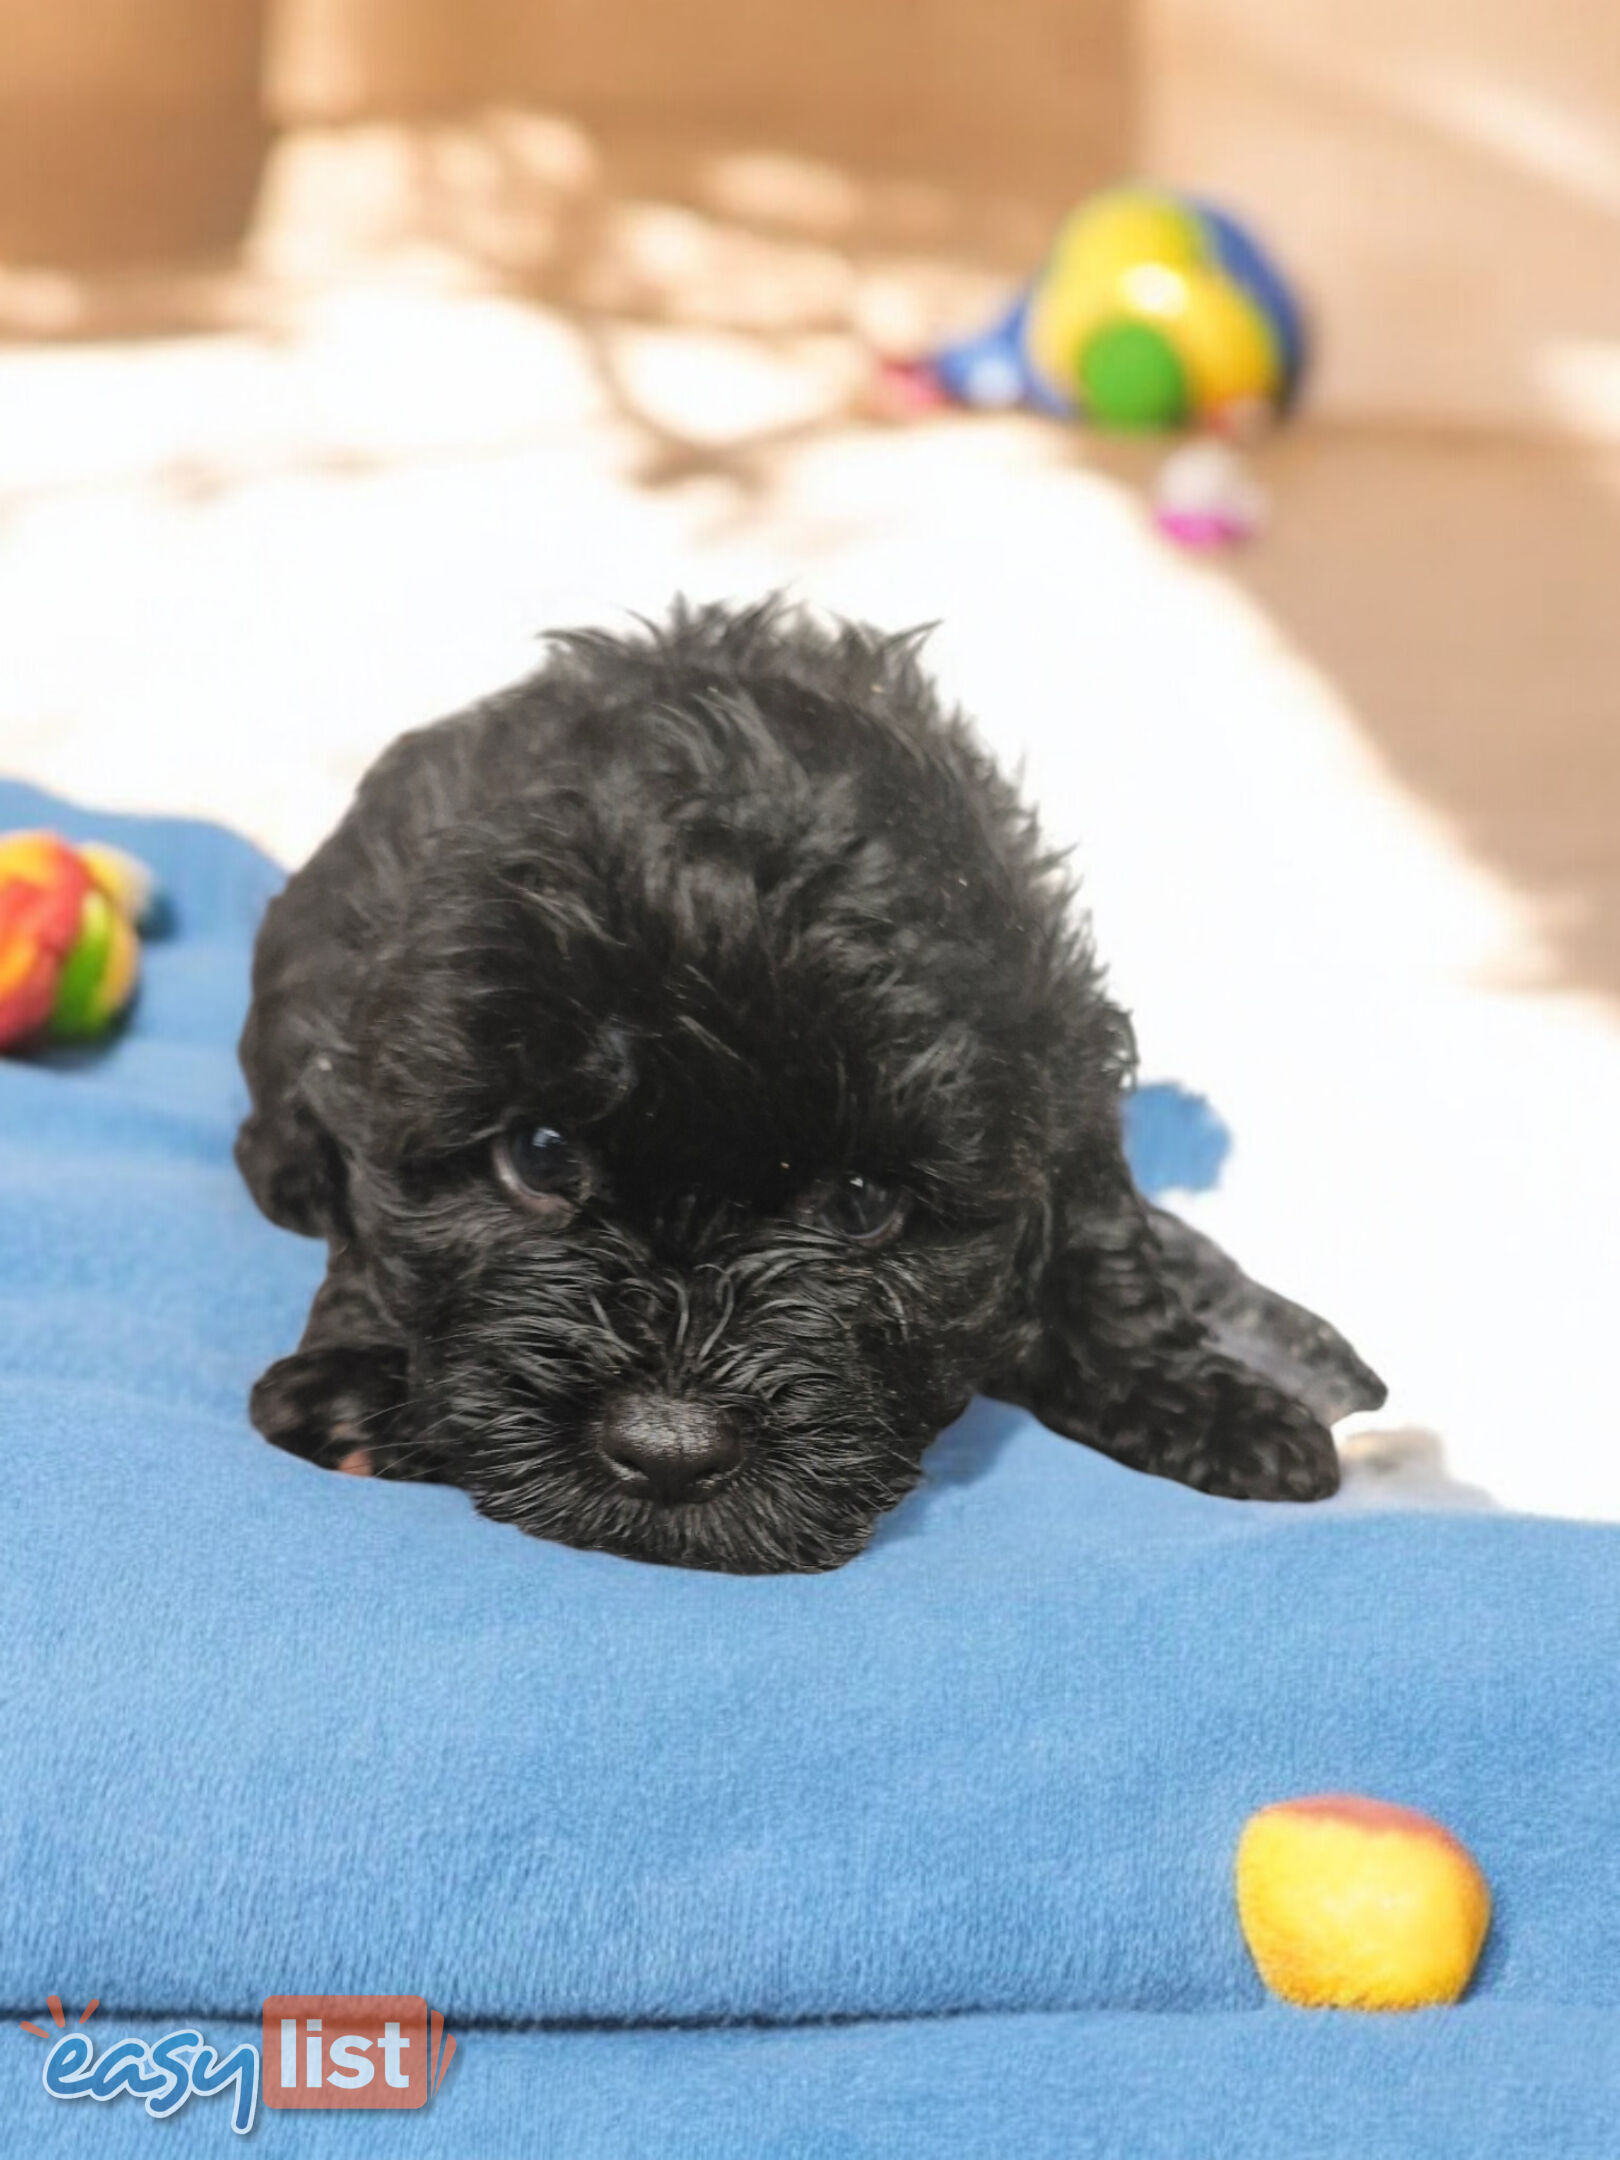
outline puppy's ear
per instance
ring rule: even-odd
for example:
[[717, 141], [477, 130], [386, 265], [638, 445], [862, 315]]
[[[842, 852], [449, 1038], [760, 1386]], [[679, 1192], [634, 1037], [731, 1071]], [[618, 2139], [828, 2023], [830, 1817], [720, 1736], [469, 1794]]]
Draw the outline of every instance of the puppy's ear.
[[1262, 1374], [1303, 1403], [1325, 1424], [1381, 1408], [1387, 1398], [1387, 1387], [1344, 1337], [1323, 1318], [1250, 1278], [1215, 1242], [1165, 1210], [1151, 1205], [1147, 1210], [1170, 1282], [1218, 1348], [1238, 1362]]
[[242, 1061], [255, 1097], [254, 1109], [240, 1127], [235, 1144], [235, 1160], [258, 1205], [273, 1223], [300, 1234], [331, 1239], [350, 1235], [346, 1163], [321, 1108], [324, 1083], [329, 1090], [332, 1076], [313, 1062], [289, 1084], [254, 1065], [251, 1022], [242, 1042]]
[[1033, 1286], [1036, 1336], [1013, 1391], [1042, 1421], [1139, 1469], [1229, 1497], [1311, 1500], [1336, 1490], [1339, 1469], [1330, 1434], [1302, 1404], [1220, 1350], [1185, 1300], [1131, 1176], [1116, 1132], [1095, 1132], [1060, 1165], [1051, 1187], [1050, 1243]]

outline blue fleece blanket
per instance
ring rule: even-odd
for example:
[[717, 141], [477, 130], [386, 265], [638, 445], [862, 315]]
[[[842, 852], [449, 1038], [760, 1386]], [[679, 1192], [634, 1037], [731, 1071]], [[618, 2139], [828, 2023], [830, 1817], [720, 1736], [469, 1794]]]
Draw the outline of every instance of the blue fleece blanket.
[[[857, 1562], [830, 1577], [741, 1579], [667, 1571], [539, 1543], [479, 1520], [457, 1492], [330, 1477], [262, 1445], [245, 1423], [247, 1384], [297, 1334], [322, 1256], [257, 1217], [228, 1160], [240, 1095], [232, 1057], [253, 926], [277, 873], [242, 842], [201, 826], [80, 816], [23, 790], [0, 788], [0, 828], [42, 822], [122, 840], [154, 861], [172, 894], [178, 934], [153, 948], [136, 1025], [102, 1055], [0, 1065], [0, 1405], [6, 1565], [0, 1592], [0, 1999], [15, 2018], [100, 1997], [96, 2031], [140, 2030], [136, 2012], [225, 2030], [276, 1991], [419, 1992], [468, 2037], [444, 2090], [421, 2117], [266, 2115], [255, 2132], [307, 2152], [934, 2152], [960, 2120], [969, 2152], [1593, 2152], [1593, 2108], [1615, 2109], [1620, 1966], [1620, 1532], [1557, 1522], [1240, 1507], [1130, 1474], [988, 1403], [935, 1444], [925, 1483]], [[1231, 1911], [1231, 1852], [1246, 1813], [1279, 1795], [1348, 1786], [1432, 1810], [1471, 1844], [1496, 1886], [1498, 1918], [1470, 2005], [1418, 2021], [1305, 2018], [1265, 2006]], [[161, 2134], [130, 2097], [103, 2108], [48, 2101], [36, 2080], [46, 2044], [11, 2027], [0, 2054], [0, 2119], [28, 2124], [23, 2150], [114, 2150]], [[798, 2032], [493, 2035], [471, 2026], [909, 2020]], [[1353, 2115], [1388, 2124], [1393, 2094], [1408, 2114], [1403, 2143], [1334, 2142]], [[200, 2100], [161, 2135], [223, 2134]]]
[[[421, 2113], [285, 2114], [261, 2108], [248, 2145], [277, 2160], [671, 2160], [1147, 2160], [1612, 2160], [1620, 2141], [1620, 2022], [1598, 2011], [1476, 2002], [1451, 2011], [1383, 2019], [1286, 2011], [1041, 2013], [775, 2028], [471, 2031], [437, 2095]], [[37, 2080], [45, 2045], [15, 2032], [0, 2039], [0, 2139], [32, 2160], [161, 2160], [169, 2152], [226, 2154], [230, 2097], [191, 2100], [173, 2119], [153, 2124], [127, 2096], [103, 2108], [50, 2102]], [[202, 2021], [216, 2049], [258, 2041], [258, 2027]], [[161, 2034], [161, 2023], [112, 2019], [116, 2032]]]

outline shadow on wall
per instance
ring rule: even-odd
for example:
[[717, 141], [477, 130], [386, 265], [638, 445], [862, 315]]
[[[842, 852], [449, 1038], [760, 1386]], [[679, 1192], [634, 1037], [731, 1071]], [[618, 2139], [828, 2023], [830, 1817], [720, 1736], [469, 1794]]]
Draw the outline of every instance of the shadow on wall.
[[265, 163], [252, 220], [239, 248], [212, 257], [155, 263], [0, 267], [0, 336], [18, 340], [113, 340], [221, 330], [289, 336], [327, 296], [378, 284], [453, 297], [499, 296], [546, 309], [578, 340], [643, 486], [720, 476], [752, 495], [767, 483], [770, 456], [850, 413], [869, 374], [873, 347], [907, 352], [986, 313], [1041, 250], [1046, 216], [1009, 197], [967, 198], [942, 182], [889, 177], [704, 133], [603, 129], [531, 108], [504, 106], [440, 117], [301, 125], [279, 134]]
[[272, 106], [291, 122], [440, 114], [504, 102], [565, 110], [610, 136], [665, 134], [758, 146], [843, 166], [858, 174], [943, 183], [962, 199], [1022, 198], [1048, 213], [1128, 164], [1136, 138], [1133, 0], [1016, 0], [992, 9], [978, 0], [823, 0], [815, 7], [779, 0], [596, 0], [586, 9], [569, 0], [279, 0], [271, 72]]
[[[586, 11], [560, 0], [61, 0], [42, 28], [29, 0], [0, 0], [0, 108], [49, 149], [50, 185], [0, 169], [0, 337], [88, 338], [285, 327], [312, 292], [402, 263], [462, 289], [504, 292], [562, 311], [584, 340], [609, 403], [635, 441], [639, 476], [652, 484], [713, 472], [753, 487], [759, 458], [847, 409], [871, 343], [908, 350], [947, 324], [964, 323], [1039, 255], [1067, 203], [1127, 165], [1134, 128], [1127, 0], [1020, 0], [1010, 16], [966, 0], [921, 0], [902, 8], [832, 0], [809, 12], [792, 0], [609, 0]], [[151, 199], [119, 234], [116, 207], [140, 176]], [[685, 378], [673, 400], [656, 391], [673, 372]], [[278, 130], [266, 159], [261, 105]]]
[[[733, 212], [752, 187], [733, 173], [726, 204], [693, 168], [722, 153], [759, 153], [823, 173], [819, 202], [770, 200], [767, 217], [846, 236], [869, 196], [880, 201], [871, 236], [904, 236], [1001, 269], [1026, 267], [1069, 201], [1129, 166], [1135, 129], [1128, 0], [1019, 0], [1011, 11], [986, 10], [975, 0], [915, 0], [900, 8], [831, 0], [808, 12], [791, 0], [606, 0], [586, 10], [562, 0], [52, 0], [0, 0], [0, 261], [39, 266], [147, 262], [227, 249], [244, 236], [270, 130], [399, 128], [424, 151], [414, 178], [422, 212], [479, 219], [456, 236], [511, 270], [544, 254], [525, 233], [526, 146], [487, 128], [477, 116], [534, 109], [569, 113], [622, 190]], [[495, 218], [476, 198], [499, 197]], [[554, 157], [539, 179], [559, 179]]]
[[653, 487], [720, 475], [752, 492], [765, 483], [770, 455], [848, 414], [869, 369], [871, 348], [911, 350], [946, 325], [970, 322], [1005, 291], [1011, 265], [1036, 259], [1046, 233], [1045, 213], [1007, 195], [975, 197], [945, 183], [752, 144], [744, 132], [581, 120], [508, 105], [435, 120], [307, 126], [287, 136], [271, 167], [250, 259], [287, 290], [345, 275], [359, 260], [438, 263], [478, 288], [536, 303], [561, 315], [583, 342], [609, 408], [634, 442], [637, 480]]

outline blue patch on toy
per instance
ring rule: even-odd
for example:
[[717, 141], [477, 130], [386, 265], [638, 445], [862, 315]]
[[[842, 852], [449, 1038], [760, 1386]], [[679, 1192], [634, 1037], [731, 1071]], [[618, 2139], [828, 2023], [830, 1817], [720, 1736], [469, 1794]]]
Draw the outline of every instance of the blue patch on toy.
[[1284, 378], [1277, 400], [1279, 413], [1287, 413], [1294, 404], [1308, 358], [1305, 318], [1289, 286], [1249, 233], [1230, 216], [1201, 197], [1194, 199], [1198, 213], [1210, 233], [1218, 260], [1231, 276], [1256, 298], [1268, 318], [1279, 348]]

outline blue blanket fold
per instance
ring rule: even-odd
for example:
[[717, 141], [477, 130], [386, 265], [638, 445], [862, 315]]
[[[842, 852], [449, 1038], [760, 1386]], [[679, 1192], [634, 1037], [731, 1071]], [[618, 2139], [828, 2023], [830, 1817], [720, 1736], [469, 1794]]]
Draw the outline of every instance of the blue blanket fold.
[[[174, 898], [177, 934], [153, 948], [135, 1025], [100, 1057], [0, 1063], [0, 1413], [6, 1559], [0, 1594], [0, 1997], [14, 2015], [38, 2014], [47, 1993], [118, 2010], [251, 2017], [272, 1991], [422, 1992], [455, 2023], [916, 2017], [949, 2012], [1189, 2012], [1178, 2019], [1001, 2018], [794, 2036], [479, 2036], [421, 2122], [355, 2115], [301, 2131], [310, 2151], [924, 2153], [930, 2090], [1024, 2134], [966, 2151], [1299, 2154], [1345, 2146], [1185, 2139], [1189, 2097], [1263, 2075], [1283, 2117], [1304, 2118], [1336, 2077], [1384, 2122], [1391, 2078], [1477, 2086], [1523, 2144], [1365, 2143], [1362, 2152], [1585, 2152], [1586, 2094], [1616, 2090], [1613, 2007], [1620, 2003], [1619, 1532], [1562, 1522], [1241, 1507], [1130, 1474], [1001, 1406], [980, 1404], [930, 1452], [927, 1480], [853, 1565], [829, 1577], [727, 1579], [569, 1551], [481, 1521], [458, 1492], [330, 1477], [262, 1445], [245, 1422], [247, 1386], [297, 1336], [322, 1255], [258, 1218], [228, 1159], [241, 1100], [233, 1060], [253, 924], [278, 874], [243, 843], [205, 827], [91, 816], [0, 786], [0, 828], [36, 823], [118, 839], [154, 861]], [[1499, 1901], [1474, 2004], [1420, 2023], [1297, 2019], [1262, 2004], [1232, 1913], [1231, 1853], [1247, 1812], [1285, 1794], [1348, 1786], [1430, 1809], [1472, 1845]], [[593, 2128], [546, 2145], [472, 2138], [479, 2056], [573, 2099]], [[717, 2062], [757, 2085], [775, 2142], [685, 2135]], [[91, 2114], [33, 2094], [28, 2124], [63, 2137], [158, 2135], [127, 2100]], [[1134, 2141], [1062, 2141], [1089, 2091], [1141, 2127]], [[460, 2077], [470, 2143], [410, 2143], [449, 2121]], [[621, 2134], [656, 2116], [662, 2143]]]

